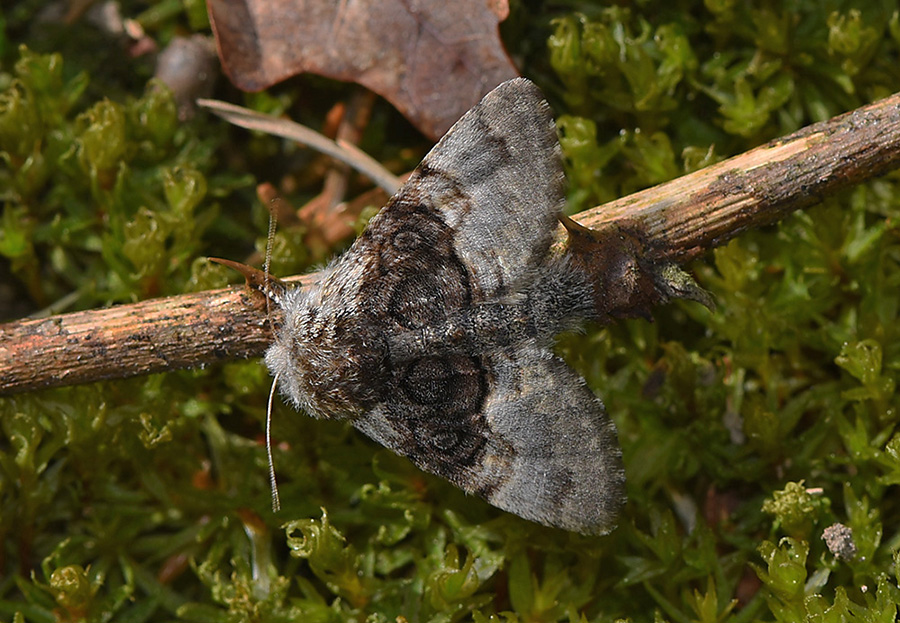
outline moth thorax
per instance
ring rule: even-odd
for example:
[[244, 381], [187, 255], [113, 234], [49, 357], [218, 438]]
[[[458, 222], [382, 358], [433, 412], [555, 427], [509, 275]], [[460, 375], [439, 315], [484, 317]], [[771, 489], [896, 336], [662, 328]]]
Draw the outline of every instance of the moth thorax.
[[297, 297], [287, 296], [286, 306], [295, 305], [293, 309], [285, 309], [285, 321], [275, 341], [266, 353], [266, 363], [271, 373], [278, 376], [282, 392], [297, 407], [316, 417], [353, 417], [371, 408], [382, 399], [381, 392], [388, 382], [384, 340], [373, 328], [363, 325], [348, 327], [336, 320], [319, 317], [313, 322], [303, 311], [303, 301]]

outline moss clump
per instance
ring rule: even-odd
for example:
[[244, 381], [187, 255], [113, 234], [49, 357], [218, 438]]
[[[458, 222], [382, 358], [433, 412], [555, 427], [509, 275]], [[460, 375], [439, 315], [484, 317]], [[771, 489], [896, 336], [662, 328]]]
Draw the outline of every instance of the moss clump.
[[559, 117], [563, 143], [570, 158], [573, 199], [578, 207], [588, 207], [664, 181], [760, 143], [896, 92], [894, 69], [899, 25], [895, 4], [889, 1], [807, 2], [756, 5], [727, 1], [651, 3], [640, 10], [632, 7], [581, 7], [584, 11], [555, 18], [549, 42], [551, 65], [563, 85], [559, 94], [568, 112]]
[[[714, 315], [690, 302], [656, 310], [656, 323], [629, 322], [561, 338], [560, 348], [600, 394], [619, 427], [628, 476], [628, 505], [616, 532], [604, 538], [588, 538], [539, 527], [489, 507], [372, 444], [341, 423], [312, 421], [281, 406], [275, 408], [275, 458], [284, 510], [271, 513], [261, 432], [269, 379], [257, 361], [0, 399], [0, 619], [21, 621], [364, 621], [695, 621], [894, 620], [898, 602], [900, 443], [897, 391], [900, 191], [896, 174], [843, 193], [774, 227], [742, 236], [691, 267], [718, 300]], [[235, 133], [202, 116], [187, 125], [175, 121], [172, 99], [134, 60], [137, 88], [67, 47], [63, 61], [28, 24], [37, 8], [27, 1], [6, 14], [0, 81], [1, 266], [31, 311], [59, 301], [82, 308], [219, 284], [225, 277], [197, 259], [206, 254], [248, 255], [262, 237], [264, 209], [253, 207], [246, 171], [259, 171], [276, 183], [281, 161], [296, 167], [308, 161], [276, 141]], [[507, 44], [530, 61], [523, 72], [540, 80], [557, 111], [570, 175], [573, 211], [654, 184], [900, 89], [900, 21], [894, 1], [747, 3], [723, 0], [646, 1], [627, 8], [574, 3], [566, 15], [543, 8], [514, 10]], [[179, 29], [206, 28], [195, 3], [160, 3], [140, 19], [161, 41]], [[300, 104], [290, 86], [249, 98], [259, 108], [296, 111], [312, 124], [322, 110]], [[827, 548], [821, 534], [836, 522], [850, 528], [857, 555], [839, 560]], [[281, 232], [279, 271], [303, 267], [305, 251], [290, 230]], [[314, 191], [316, 181], [300, 177], [291, 196], [299, 204]], [[307, 82], [329, 102], [339, 88], [313, 78]], [[392, 118], [377, 110], [371, 135], [384, 136]], [[384, 153], [399, 153], [410, 145], [393, 140]], [[97, 84], [122, 88], [97, 96]], [[25, 41], [42, 54], [16, 50]]]
[[36, 54], [23, 47], [0, 99], [0, 142], [6, 166], [0, 176], [4, 189], [3, 224], [0, 252], [9, 262], [10, 269], [35, 305], [46, 306], [69, 294], [68, 306], [82, 308], [184, 291], [205, 232], [217, 218], [217, 205], [206, 196], [225, 193], [238, 179], [208, 181], [204, 173], [211, 170], [216, 140], [202, 139], [178, 123], [173, 97], [165, 86], [152, 80], [141, 95], [118, 102], [106, 99], [83, 105], [80, 101], [89, 79], [83, 72], [67, 78], [61, 56]]

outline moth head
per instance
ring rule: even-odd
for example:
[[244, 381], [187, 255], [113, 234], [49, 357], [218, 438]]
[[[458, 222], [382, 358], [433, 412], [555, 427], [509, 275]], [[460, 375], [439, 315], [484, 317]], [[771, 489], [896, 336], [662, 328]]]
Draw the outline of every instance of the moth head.
[[317, 341], [321, 331], [317, 331], [314, 325], [315, 313], [310, 309], [308, 292], [300, 288], [295, 288], [287, 291], [280, 305], [283, 314], [281, 326], [277, 329], [274, 341], [265, 353], [265, 362], [271, 374], [277, 378], [281, 391], [295, 407], [317, 416], [318, 412], [310, 377], [312, 371], [308, 365], [311, 357], [310, 346]]

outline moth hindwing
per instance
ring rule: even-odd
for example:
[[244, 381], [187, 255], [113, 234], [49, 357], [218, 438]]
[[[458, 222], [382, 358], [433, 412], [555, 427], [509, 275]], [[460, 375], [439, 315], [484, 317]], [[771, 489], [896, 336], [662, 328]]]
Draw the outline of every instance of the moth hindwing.
[[614, 426], [582, 379], [551, 351], [553, 336], [591, 315], [592, 285], [562, 256], [550, 254], [550, 244], [565, 197], [561, 155], [553, 117], [538, 88], [523, 78], [500, 84], [451, 128], [347, 252], [325, 269], [314, 286], [289, 290], [281, 303], [284, 321], [265, 359], [289, 400], [315, 417], [348, 417], [358, 429], [427, 470], [505, 510], [543, 524], [594, 535], [610, 531], [623, 501], [624, 474]]

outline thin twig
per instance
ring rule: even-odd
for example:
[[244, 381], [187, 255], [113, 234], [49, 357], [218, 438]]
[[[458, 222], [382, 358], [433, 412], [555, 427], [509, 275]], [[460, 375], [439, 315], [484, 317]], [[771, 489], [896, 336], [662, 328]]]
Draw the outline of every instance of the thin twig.
[[344, 163], [370, 178], [378, 186], [384, 189], [388, 194], [392, 194], [401, 186], [401, 181], [387, 170], [377, 161], [358, 149], [352, 150], [331, 140], [319, 133], [307, 127], [292, 121], [271, 116], [229, 103], [208, 99], [198, 99], [198, 105], [207, 108], [213, 113], [231, 123], [247, 129], [260, 131], [305, 144]]
[[[798, 132], [702, 170], [578, 215], [579, 222], [594, 228], [620, 226], [653, 243], [646, 251], [656, 259], [669, 259], [683, 263], [753, 227], [772, 223], [837, 191], [884, 174], [900, 165], [900, 93], [891, 97]], [[26, 320], [0, 325], [0, 394], [10, 394], [39, 388], [126, 377], [261, 355], [270, 341], [262, 297], [241, 286], [228, 289], [166, 298], [38, 320]]]

